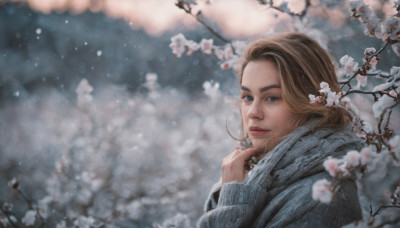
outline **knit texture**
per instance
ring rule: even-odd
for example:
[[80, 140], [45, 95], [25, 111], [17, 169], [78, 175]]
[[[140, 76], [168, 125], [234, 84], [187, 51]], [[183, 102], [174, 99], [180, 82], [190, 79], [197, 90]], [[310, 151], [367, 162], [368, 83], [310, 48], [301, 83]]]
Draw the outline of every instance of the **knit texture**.
[[216, 183], [212, 188], [205, 205], [205, 214], [200, 218], [197, 227], [209, 227], [217, 228], [228, 227], [340, 227], [361, 218], [362, 214], [358, 198], [356, 183], [350, 179], [342, 183], [336, 196], [330, 204], [321, 203], [312, 199], [312, 186], [315, 181], [325, 178], [332, 179], [324, 169], [323, 162], [328, 156], [341, 157], [351, 150], [362, 148], [362, 143], [351, 131], [350, 125], [339, 131], [335, 131], [328, 129], [321, 129], [314, 132], [312, 130], [317, 122], [312, 121], [296, 129], [258, 162], [257, 166], [252, 170], [242, 183], [233, 182], [225, 183], [222, 187], [220, 182]]

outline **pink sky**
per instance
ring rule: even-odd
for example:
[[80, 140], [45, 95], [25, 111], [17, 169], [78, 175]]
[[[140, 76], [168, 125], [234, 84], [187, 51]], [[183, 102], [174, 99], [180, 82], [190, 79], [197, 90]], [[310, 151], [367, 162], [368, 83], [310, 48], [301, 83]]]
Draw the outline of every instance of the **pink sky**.
[[[159, 35], [166, 31], [180, 26], [184, 26], [190, 28], [195, 28], [200, 25], [191, 16], [187, 15], [180, 9], [175, 6], [176, 0], [10, 0], [16, 2], [28, 2], [31, 8], [44, 13], [69, 11], [73, 14], [78, 14], [88, 10], [95, 12], [101, 11], [110, 17], [123, 18], [135, 29], [143, 29], [151, 35]], [[233, 38], [242, 37], [256, 36], [269, 31], [273, 25], [277, 25], [279, 21], [286, 21], [290, 19], [288, 15], [282, 14], [273, 9], [269, 9], [265, 6], [260, 5], [257, 0], [209, 0], [211, 5], [206, 4], [207, 0], [197, 0], [198, 4], [195, 9], [201, 9], [202, 13], [209, 19], [217, 23], [219, 27], [223, 30], [224, 34]], [[345, 9], [333, 9], [326, 11], [320, 7], [310, 8], [309, 13], [331, 21], [332, 25], [337, 28], [342, 26], [347, 16], [343, 11]], [[304, 9], [305, 1], [301, 0], [285, 0], [292, 11], [299, 13]], [[382, 7], [388, 12], [393, 12], [393, 0], [389, 0], [385, 5], [377, 4], [375, 0], [364, 0], [374, 9]], [[319, 1], [312, 0], [311, 5], [320, 5]], [[279, 5], [283, 0], [275, 0], [274, 4]]]
[[[88, 10], [95, 12], [101, 11], [110, 17], [123, 18], [135, 29], [143, 29], [150, 34], [155, 35], [159, 35], [168, 30], [181, 26], [193, 28], [200, 25], [190, 16], [186, 14], [175, 6], [176, 0], [105, 0], [101, 1], [85, 0], [11, 0], [15, 2], [27, 2], [32, 9], [45, 13], [69, 11], [72, 14], [78, 14]], [[204, 1], [200, 1], [196, 9], [201, 9], [205, 16], [218, 24], [223, 30], [225, 34], [232, 37], [245, 36], [253, 36], [262, 32], [266, 32], [272, 23], [282, 19], [281, 17], [275, 18], [273, 14], [269, 12], [271, 10], [259, 5], [256, 0], [214, 0], [211, 5], [206, 5]]]

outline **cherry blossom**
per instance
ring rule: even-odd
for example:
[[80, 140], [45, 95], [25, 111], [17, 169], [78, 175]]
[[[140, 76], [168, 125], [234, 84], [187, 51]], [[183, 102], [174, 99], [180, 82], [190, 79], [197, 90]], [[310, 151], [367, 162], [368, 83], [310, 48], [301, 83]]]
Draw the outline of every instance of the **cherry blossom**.
[[196, 51], [200, 49], [200, 45], [197, 43], [191, 40], [188, 40], [186, 43], [187, 49], [188, 47], [187, 55], [191, 55]]
[[368, 166], [372, 164], [377, 154], [377, 153], [372, 150], [372, 147], [364, 147], [360, 152], [360, 159], [361, 165], [365, 165]]
[[347, 152], [347, 153], [343, 158], [346, 163], [353, 167], [357, 167], [360, 163], [360, 153], [357, 151], [354, 150], [352, 151]]
[[186, 45], [187, 41], [185, 37], [182, 33], [180, 33], [172, 37], [171, 38], [171, 44], [169, 45], [173, 51], [173, 55], [179, 58], [184, 53], [186, 49]]
[[312, 187], [312, 198], [315, 200], [317, 200], [323, 203], [330, 203], [332, 199], [333, 195], [333, 193], [330, 186], [332, 184], [326, 179], [322, 179], [315, 182]]
[[389, 18], [382, 23], [382, 38], [383, 40], [387, 40], [389, 39], [394, 41], [399, 39], [399, 37], [398, 33], [400, 33], [400, 18], [396, 18], [392, 16], [389, 17]]
[[332, 158], [331, 157], [324, 161], [323, 165], [326, 170], [332, 177], [336, 177], [338, 176], [340, 172], [340, 168], [339, 167], [341, 163], [342, 162], [338, 159]]
[[31, 210], [27, 211], [24, 217], [23, 217], [21, 221], [27, 226], [31, 226], [34, 225], [34, 224], [36, 220], [36, 212], [34, 210]]
[[216, 101], [221, 95], [220, 91], [219, 90], [219, 86], [220, 86], [218, 82], [209, 81], [205, 81], [203, 84], [204, 92], [205, 94], [211, 98], [211, 99]]
[[343, 68], [342, 74], [348, 74], [353, 72], [357, 70], [358, 68], [358, 63], [351, 57], [347, 55], [346, 55], [342, 57], [341, 57], [339, 62], [340, 62], [341, 66], [342, 64], [343, 66], [342, 70]]
[[211, 39], [202, 39], [200, 43], [200, 48], [204, 54], [209, 55], [211, 55], [213, 50], [213, 40]]
[[89, 84], [88, 80], [84, 78], [84, 79], [81, 80], [76, 89], [76, 92], [78, 96], [77, 98], [77, 102], [78, 106], [83, 106], [90, 103], [93, 99], [93, 97], [91, 94], [92, 90], [93, 92], [93, 87]]
[[321, 89], [319, 91], [322, 96], [317, 96], [310, 94], [309, 95], [310, 103], [313, 104], [317, 104], [321, 103], [326, 102], [325, 106], [334, 106], [334, 105], [338, 106], [340, 103], [339, 99], [341, 98], [342, 94], [340, 93], [332, 92], [330, 88], [328, 83], [324, 82], [322, 82], [320, 83], [320, 87]]

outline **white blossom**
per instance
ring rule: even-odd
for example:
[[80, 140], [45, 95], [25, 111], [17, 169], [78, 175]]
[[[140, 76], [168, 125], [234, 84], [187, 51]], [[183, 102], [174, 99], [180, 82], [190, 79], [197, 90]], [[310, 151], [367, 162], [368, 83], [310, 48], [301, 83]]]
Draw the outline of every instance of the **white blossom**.
[[373, 47], [369, 47], [371, 48], [366, 48], [364, 52], [364, 54], [368, 56], [369, 55], [371, 55], [375, 53], [376, 51], [377, 50]]
[[144, 206], [140, 200], [135, 200], [131, 202], [126, 206], [126, 208], [127, 214], [130, 219], [134, 220], [138, 220], [142, 217], [145, 212], [145, 210]]
[[360, 155], [360, 159], [361, 165], [366, 165], [368, 166], [372, 164], [377, 154], [375, 153], [377, 152], [372, 151], [372, 148], [370, 147], [365, 147], [361, 150]]
[[326, 170], [333, 178], [337, 177], [340, 171], [339, 164], [340, 166], [341, 162], [340, 160], [335, 158], [329, 157], [328, 159], [324, 161], [323, 165]]
[[93, 226], [95, 222], [94, 218], [90, 216], [88, 217], [84, 216], [80, 216], [74, 221], [74, 225], [81, 228], [89, 228], [93, 227]]
[[347, 153], [343, 158], [346, 163], [353, 167], [354, 167], [358, 166], [360, 163], [360, 153], [357, 151], [353, 150], [348, 152]]
[[221, 95], [221, 93], [219, 89], [219, 85], [220, 86], [218, 82], [209, 81], [205, 81], [203, 84], [204, 93], [213, 100], [214, 100], [218, 99]]
[[[395, 103], [394, 99], [390, 97], [385, 95], [385, 96], [380, 97], [378, 101], [373, 104], [372, 109], [374, 115], [376, 119], [378, 119], [380, 118], [382, 114], [385, 109], [386, 108], [394, 104]], [[374, 91], [376, 88], [375, 86], [375, 88]]]
[[394, 40], [398, 40], [398, 36], [397, 33], [400, 32], [400, 18], [396, 18], [392, 16], [389, 17], [389, 18], [382, 23], [382, 39], [385, 40], [389, 39]]
[[185, 51], [186, 46], [187, 42], [187, 41], [183, 34], [181, 33], [180, 33], [175, 36], [171, 37], [171, 44], [169, 45], [173, 51], [173, 55], [179, 58]]
[[207, 55], [211, 55], [213, 48], [213, 40], [211, 39], [202, 39], [200, 43], [200, 47], [203, 53]]
[[76, 89], [76, 92], [78, 96], [77, 102], [78, 106], [81, 106], [90, 103], [93, 99], [93, 95], [92, 97], [91, 93], [93, 90], [93, 88], [89, 83], [87, 79], [83, 78], [78, 85]]
[[314, 200], [317, 200], [323, 203], [330, 203], [332, 199], [333, 195], [330, 185], [332, 183], [325, 179], [322, 179], [315, 182], [312, 187], [312, 196]]
[[382, 36], [381, 26], [381, 22], [380, 19], [373, 15], [370, 15], [365, 23], [365, 27], [364, 34], [369, 36], [372, 37], [376, 36], [377, 38], [381, 38]]
[[196, 42], [191, 40], [188, 40], [186, 43], [187, 49], [188, 47], [187, 55], [191, 55], [196, 51], [200, 49], [200, 45]]
[[33, 210], [28, 210], [25, 215], [22, 219], [21, 222], [25, 224], [26, 226], [30, 226], [34, 225], [36, 218], [36, 212]]
[[351, 57], [347, 55], [346, 55], [342, 57], [341, 57], [340, 61], [339, 61], [342, 66], [343, 64], [343, 70], [344, 74], [352, 73], [358, 69], [358, 63]]
[[365, 87], [367, 84], [367, 77], [363, 75], [358, 74], [356, 77], [357, 83], [357, 84], [356, 88]]

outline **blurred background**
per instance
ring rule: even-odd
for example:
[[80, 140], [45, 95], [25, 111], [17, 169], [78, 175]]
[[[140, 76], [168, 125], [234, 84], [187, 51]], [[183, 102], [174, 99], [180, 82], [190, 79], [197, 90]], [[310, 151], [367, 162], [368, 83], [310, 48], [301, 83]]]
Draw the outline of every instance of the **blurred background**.
[[[150, 227], [158, 225], [179, 224], [183, 227], [192, 227], [201, 214], [204, 201], [212, 184], [219, 179], [221, 159], [234, 149], [236, 142], [227, 134], [227, 129], [235, 136], [239, 136], [239, 117], [237, 111], [238, 86], [237, 77], [232, 69], [223, 70], [220, 66], [221, 62], [215, 55], [205, 55], [199, 51], [189, 56], [175, 57], [170, 47], [171, 37], [181, 33], [188, 39], [198, 42], [203, 39], [213, 39], [216, 46], [225, 46], [224, 42], [211, 33], [192, 16], [177, 7], [174, 0], [16, 0], [10, 1], [0, 0], [0, 207], [0, 227], [12, 227], [12, 221], [20, 226], [71, 227]], [[193, 7], [193, 12], [201, 11], [204, 21], [217, 32], [229, 40], [250, 41], [268, 34], [292, 31], [305, 32], [327, 49], [337, 64], [342, 56], [349, 55], [361, 64], [365, 48], [372, 47], [378, 49], [384, 45], [381, 40], [364, 35], [364, 27], [358, 20], [352, 20], [348, 1], [309, 1], [311, 5], [306, 7], [306, 1], [274, 1], [275, 10], [263, 1], [249, 0], [186, 1]], [[386, 72], [400, 61], [395, 48], [388, 48], [382, 55], [378, 67]], [[393, 1], [366, 1], [380, 18], [393, 14]], [[372, 98], [355, 97], [354, 99], [367, 104], [360, 108], [366, 113], [371, 113]], [[400, 125], [397, 117], [393, 123], [395, 127]], [[12, 189], [17, 181], [20, 191]], [[300, 14], [307, 9], [304, 17], [290, 14]], [[39, 209], [39, 214], [29, 213]]]

